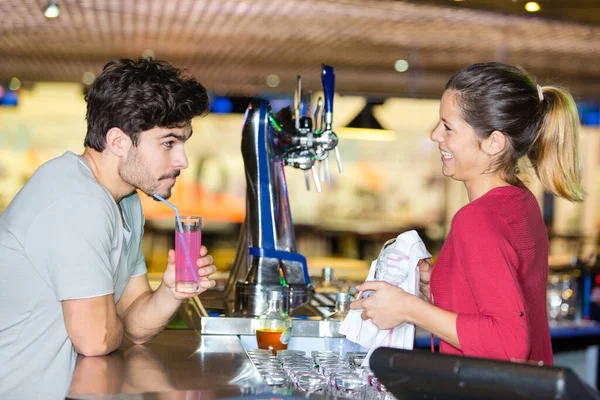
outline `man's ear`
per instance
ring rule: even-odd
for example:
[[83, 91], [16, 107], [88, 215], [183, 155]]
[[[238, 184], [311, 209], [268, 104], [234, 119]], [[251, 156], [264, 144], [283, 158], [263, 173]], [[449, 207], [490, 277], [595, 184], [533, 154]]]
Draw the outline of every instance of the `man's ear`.
[[500, 153], [506, 149], [509, 143], [507, 135], [502, 132], [498, 131], [493, 131], [487, 138], [483, 140], [481, 148], [482, 148], [484, 152], [490, 156], [494, 156]]
[[106, 148], [112, 153], [118, 157], [121, 157], [127, 154], [132, 144], [131, 140], [127, 134], [117, 127], [113, 127], [107, 132], [106, 137]]

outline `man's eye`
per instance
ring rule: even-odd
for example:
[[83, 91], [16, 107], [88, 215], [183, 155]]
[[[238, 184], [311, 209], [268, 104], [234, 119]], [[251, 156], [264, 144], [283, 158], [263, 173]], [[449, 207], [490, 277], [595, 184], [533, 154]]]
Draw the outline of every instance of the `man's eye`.
[[173, 143], [174, 142], [171, 141], [163, 143], [164, 146], [170, 149], [171, 148], [173, 147]]
[[448, 126], [444, 124], [444, 126], [446, 130], [447, 131], [451, 131], [451, 130]]

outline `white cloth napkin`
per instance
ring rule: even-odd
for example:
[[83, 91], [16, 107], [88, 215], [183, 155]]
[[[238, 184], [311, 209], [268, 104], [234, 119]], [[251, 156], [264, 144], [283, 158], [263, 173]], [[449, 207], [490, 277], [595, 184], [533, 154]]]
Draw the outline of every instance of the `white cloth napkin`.
[[[424, 244], [415, 230], [402, 233], [389, 246], [383, 248], [378, 258], [372, 262], [366, 281], [379, 280], [384, 280], [401, 288], [409, 294], [418, 295], [420, 275], [417, 265], [419, 260], [431, 257]], [[368, 353], [362, 365], [368, 367], [371, 354], [377, 348], [383, 346], [412, 350], [414, 346], [415, 330], [414, 324], [404, 323], [390, 330], [380, 330], [370, 319], [365, 321], [361, 319], [362, 310], [350, 310], [340, 327], [339, 332], [345, 335], [350, 340], [368, 349]], [[360, 292], [359, 297], [370, 296], [367, 292]]]

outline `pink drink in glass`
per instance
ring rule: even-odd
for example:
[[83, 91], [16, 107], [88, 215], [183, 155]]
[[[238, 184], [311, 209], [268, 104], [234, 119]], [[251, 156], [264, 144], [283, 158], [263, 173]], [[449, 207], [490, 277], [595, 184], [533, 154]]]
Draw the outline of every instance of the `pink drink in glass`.
[[178, 227], [175, 233], [176, 269], [176, 291], [184, 293], [194, 293], [199, 290], [197, 261], [200, 257], [201, 237], [201, 217], [181, 217], [183, 232], [180, 232]]

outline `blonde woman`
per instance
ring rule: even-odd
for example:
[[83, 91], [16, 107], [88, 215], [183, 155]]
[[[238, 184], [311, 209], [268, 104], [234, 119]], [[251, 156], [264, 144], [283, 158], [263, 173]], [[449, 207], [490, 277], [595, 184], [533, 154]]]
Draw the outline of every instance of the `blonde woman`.
[[499, 63], [483, 63], [470, 66], [456, 73], [447, 84], [441, 100], [439, 123], [431, 134], [431, 139], [438, 144], [443, 164], [442, 173], [446, 176], [464, 183], [470, 201], [454, 216], [449, 234], [433, 269], [427, 259], [421, 261], [421, 291], [430, 301], [425, 301], [384, 282], [367, 282], [359, 286], [358, 290], [376, 290], [371, 297], [352, 303], [351, 309], [363, 309], [362, 319], [371, 319], [381, 329], [388, 329], [408, 321], [440, 337], [440, 353], [509, 360], [542, 362], [550, 366], [553, 360], [546, 305], [546, 289], [548, 270], [548, 236], [540, 209], [534, 196], [518, 178], [518, 160], [528, 158], [544, 187], [555, 195], [577, 202], [583, 201], [585, 195], [581, 185], [581, 166], [578, 148], [578, 114], [573, 98], [566, 90], [551, 86], [540, 87], [524, 69]]

